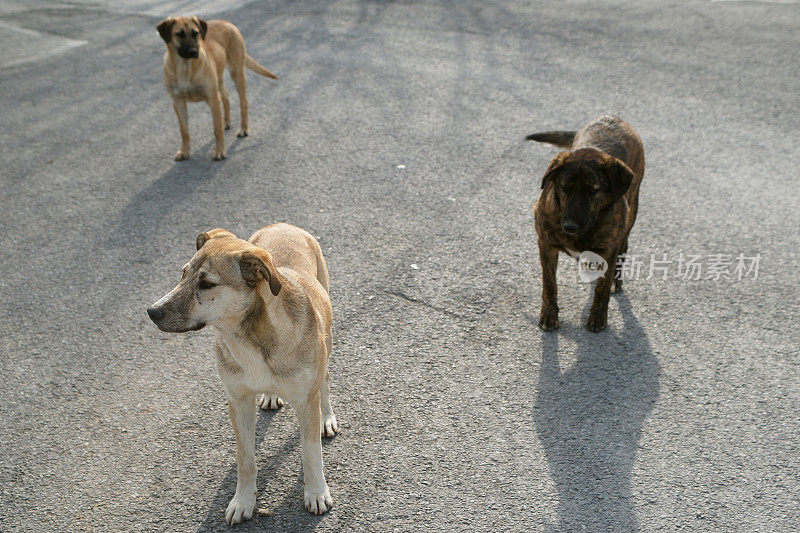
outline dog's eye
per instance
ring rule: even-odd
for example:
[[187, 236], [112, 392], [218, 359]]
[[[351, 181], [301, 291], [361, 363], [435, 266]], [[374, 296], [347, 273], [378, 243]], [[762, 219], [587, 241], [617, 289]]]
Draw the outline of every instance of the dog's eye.
[[184, 30], [180, 30], [180, 31], [176, 33], [177, 37], [182, 38], [186, 35], [185, 34]]
[[207, 290], [212, 288], [216, 286], [217, 284], [207, 281], [209, 280], [201, 279], [197, 287], [201, 290]]
[[198, 31], [193, 29], [191, 33], [192, 37], [196, 37], [198, 35]]

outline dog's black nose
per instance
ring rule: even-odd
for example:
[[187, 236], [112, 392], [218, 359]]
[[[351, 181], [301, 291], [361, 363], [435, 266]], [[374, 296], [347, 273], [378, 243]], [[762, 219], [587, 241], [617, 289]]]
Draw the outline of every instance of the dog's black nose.
[[157, 322], [163, 318], [164, 312], [159, 308], [151, 307], [147, 309], [148, 315], [153, 322]]
[[574, 234], [578, 232], [579, 225], [576, 221], [562, 221], [562, 227], [567, 234]]

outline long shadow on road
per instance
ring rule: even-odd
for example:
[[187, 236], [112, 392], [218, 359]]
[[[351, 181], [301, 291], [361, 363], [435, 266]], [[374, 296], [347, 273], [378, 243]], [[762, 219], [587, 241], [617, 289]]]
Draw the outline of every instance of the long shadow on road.
[[[534, 416], [538, 434], [543, 443], [549, 469], [558, 491], [558, 523], [553, 529], [557, 531], [639, 531], [632, 499], [631, 474], [643, 425], [659, 395], [660, 366], [626, 296], [618, 293], [615, 298], [624, 321], [623, 330], [617, 334], [609, 329], [597, 335], [582, 329], [564, 327], [558, 332], [542, 334], [543, 349], [541, 370]], [[576, 363], [563, 373], [559, 367], [559, 335], [575, 336], [578, 342]]]
[[[107, 239], [106, 246], [113, 248], [131, 247], [131, 242], [145, 242], [156, 233], [161, 225], [172, 216], [177, 208], [186, 202], [192, 201], [195, 191], [206, 182], [212, 179], [225, 167], [226, 161], [213, 161], [205, 155], [212, 144], [213, 139], [188, 160], [177, 162], [163, 175], [133, 197], [123, 210], [116, 226]], [[241, 148], [239, 139], [235, 139], [227, 148], [228, 158], [242, 151], [257, 149], [258, 145]]]

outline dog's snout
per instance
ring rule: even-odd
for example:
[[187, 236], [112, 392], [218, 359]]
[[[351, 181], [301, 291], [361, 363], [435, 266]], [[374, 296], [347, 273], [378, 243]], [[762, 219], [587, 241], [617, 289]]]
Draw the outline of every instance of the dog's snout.
[[199, 53], [197, 49], [195, 48], [185, 48], [187, 49], [183, 49], [179, 50], [179, 55], [184, 58], [197, 58]]
[[575, 221], [571, 220], [562, 220], [562, 227], [566, 233], [571, 234], [576, 234], [579, 228], [579, 224]]
[[153, 307], [149, 307], [147, 310], [148, 315], [153, 322], [158, 322], [163, 318], [164, 314], [162, 308]]

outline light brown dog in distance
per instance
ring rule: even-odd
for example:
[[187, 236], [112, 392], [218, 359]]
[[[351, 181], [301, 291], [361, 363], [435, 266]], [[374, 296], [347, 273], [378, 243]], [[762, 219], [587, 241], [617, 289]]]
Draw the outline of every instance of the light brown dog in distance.
[[265, 409], [270, 397], [286, 399], [297, 411], [302, 440], [301, 448], [304, 483], [304, 502], [307, 509], [316, 514], [325, 513], [333, 504], [323, 469], [321, 434], [330, 438], [339, 431], [330, 401], [330, 378], [327, 366], [332, 344], [331, 331], [332, 311], [328, 293], [329, 283], [328, 271], [318, 243], [308, 232], [288, 224], [276, 224], [261, 229], [245, 241], [222, 229], [200, 233], [197, 238], [197, 253], [183, 268], [180, 283], [146, 311], [160, 330], [177, 333], [198, 330], [209, 324], [217, 332], [215, 347], [218, 371], [226, 393], [235, 435], [238, 480], [235, 494], [225, 512], [226, 522], [232, 525], [251, 518], [256, 502], [255, 426], [256, 396], [264, 392], [261, 404]]
[[167, 50], [163, 60], [165, 86], [173, 101], [173, 106], [179, 122], [182, 144], [175, 157], [176, 161], [189, 159], [190, 143], [186, 102], [204, 101], [211, 107], [215, 140], [214, 160], [225, 159], [224, 129], [229, 129], [231, 124], [229, 94], [223, 83], [223, 75], [226, 65], [238, 91], [241, 114], [241, 128], [236, 136], [243, 137], [249, 135], [248, 108], [246, 90], [245, 67], [263, 76], [274, 79], [278, 78], [247, 54], [243, 38], [236, 26], [224, 20], [205, 20], [194, 17], [170, 17], [157, 24], [157, 30], [165, 42]]

